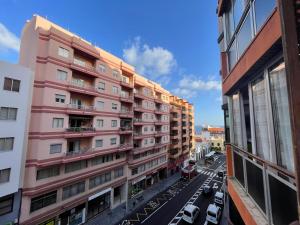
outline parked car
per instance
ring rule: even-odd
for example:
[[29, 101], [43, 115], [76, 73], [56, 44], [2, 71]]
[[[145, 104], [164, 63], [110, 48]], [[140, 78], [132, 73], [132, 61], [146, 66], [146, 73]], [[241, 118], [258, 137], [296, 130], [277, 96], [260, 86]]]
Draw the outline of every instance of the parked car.
[[203, 192], [202, 192], [204, 196], [210, 196], [213, 192], [213, 187], [208, 185], [205, 185], [203, 188]]
[[224, 194], [223, 193], [218, 191], [218, 192], [215, 193], [214, 202], [216, 204], [220, 206], [223, 206], [224, 204]]
[[198, 207], [194, 205], [191, 204], [187, 205], [184, 209], [183, 220], [187, 222], [188, 223], [193, 224], [196, 219], [198, 216], [200, 212], [200, 211], [199, 207]]
[[218, 224], [220, 220], [221, 216], [221, 208], [218, 206], [214, 204], [210, 204], [207, 209], [207, 212], [206, 221], [214, 224]]

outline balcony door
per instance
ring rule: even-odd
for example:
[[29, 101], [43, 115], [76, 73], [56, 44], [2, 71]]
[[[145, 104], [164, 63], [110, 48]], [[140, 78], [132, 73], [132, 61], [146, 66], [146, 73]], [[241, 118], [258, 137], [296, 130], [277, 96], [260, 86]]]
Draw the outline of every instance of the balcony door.
[[80, 140], [77, 140], [69, 142], [69, 146], [68, 151], [69, 152], [75, 153], [80, 151]]

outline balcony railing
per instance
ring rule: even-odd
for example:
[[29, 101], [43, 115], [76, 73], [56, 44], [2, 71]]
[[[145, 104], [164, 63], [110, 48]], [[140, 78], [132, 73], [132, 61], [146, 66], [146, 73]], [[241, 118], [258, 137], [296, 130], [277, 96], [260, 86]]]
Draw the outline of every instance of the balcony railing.
[[93, 127], [70, 127], [66, 129], [66, 131], [71, 132], [94, 132], [95, 130], [95, 128]]
[[255, 204], [265, 216], [269, 224], [279, 225], [282, 224], [288, 224], [298, 219], [297, 206], [297, 199], [295, 181], [294, 175], [290, 172], [276, 165], [264, 160], [233, 145], [232, 146], [234, 177], [249, 196], [254, 200]]
[[93, 105], [89, 106], [85, 105], [69, 104], [68, 103], [68, 108], [81, 110], [86, 111], [91, 111], [95, 110], [95, 107]]
[[132, 131], [133, 130], [132, 126], [121, 126], [120, 129], [120, 131]]
[[94, 150], [92, 147], [86, 147], [84, 148], [75, 150], [66, 152], [66, 156], [68, 157], [69, 155], [69, 157], [81, 155], [86, 153], [91, 152]]

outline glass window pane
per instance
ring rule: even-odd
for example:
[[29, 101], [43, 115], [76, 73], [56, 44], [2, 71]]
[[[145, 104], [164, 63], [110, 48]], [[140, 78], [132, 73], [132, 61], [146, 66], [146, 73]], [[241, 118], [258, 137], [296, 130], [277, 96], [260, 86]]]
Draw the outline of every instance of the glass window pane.
[[256, 145], [256, 149], [257, 155], [258, 155], [264, 159], [269, 160], [270, 160], [270, 146], [269, 135], [268, 122], [267, 113], [268, 113], [266, 100], [266, 96], [265, 83], [263, 79], [259, 79], [252, 84], [252, 95], [254, 119], [255, 133]]
[[226, 14], [226, 29], [227, 29], [226, 31], [227, 43], [229, 43], [233, 35], [235, 27], [234, 29], [233, 9], [233, 8], [231, 4], [231, 1], [228, 1], [228, 12]]
[[235, 144], [238, 146], [243, 147], [242, 132], [241, 112], [240, 109], [240, 99], [239, 94], [237, 94], [232, 96], [232, 101], [233, 125], [234, 143]]
[[233, 0], [234, 10], [234, 22], [236, 28], [238, 24], [244, 11], [245, 7], [245, 0]]
[[255, 0], [254, 4], [254, 8], [256, 17], [256, 30], [258, 31], [265, 22], [267, 18], [271, 15], [272, 10], [274, 9], [276, 5], [276, 1], [274, 0]]
[[236, 178], [239, 182], [241, 185], [245, 187], [244, 176], [244, 172], [243, 161], [242, 157], [238, 154], [234, 152], [233, 156], [234, 160], [234, 174]]
[[16, 120], [17, 116], [17, 109], [15, 108], [9, 108], [9, 112], [8, 117], [9, 120]]
[[234, 41], [231, 46], [228, 52], [228, 60], [229, 70], [233, 70], [232, 69], [236, 63], [237, 62], [236, 49], [236, 41]]
[[296, 191], [291, 188], [282, 182], [271, 175], [268, 175], [269, 181], [270, 192], [270, 196], [273, 221], [274, 225], [290, 224], [292, 222], [298, 220], [297, 205], [297, 200]]
[[12, 85], [12, 79], [8, 78], [4, 78], [4, 85], [3, 89], [6, 90], [11, 91]]
[[270, 87], [272, 106], [275, 134], [278, 161], [278, 163], [286, 168], [291, 171], [294, 171], [294, 162], [292, 149], [293, 149], [292, 143], [292, 139], [289, 109], [288, 95], [287, 88], [285, 68], [285, 63], [280, 64], [270, 71]]
[[248, 46], [252, 38], [251, 25], [250, 14], [249, 12], [245, 19], [243, 23], [237, 36], [238, 50], [238, 56], [240, 57]]
[[7, 120], [8, 116], [8, 108], [6, 107], [1, 107], [0, 112], [0, 120]]
[[18, 80], [13, 80], [13, 82], [12, 91], [19, 92], [20, 85], [20, 81]]

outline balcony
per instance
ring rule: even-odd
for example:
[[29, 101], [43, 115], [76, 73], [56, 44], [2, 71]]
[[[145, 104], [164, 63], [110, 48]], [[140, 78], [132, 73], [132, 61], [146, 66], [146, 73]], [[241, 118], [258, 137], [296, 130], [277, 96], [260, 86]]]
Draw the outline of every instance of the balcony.
[[170, 112], [178, 114], [180, 114], [180, 109], [178, 107], [172, 106], [171, 107]]
[[153, 123], [156, 125], [162, 125], [167, 124], [170, 122], [161, 120], [157, 120]]
[[120, 134], [130, 134], [134, 131], [133, 130], [132, 126], [121, 126], [120, 129]]
[[74, 80], [73, 80], [69, 82], [68, 86], [68, 90], [71, 92], [75, 92], [88, 95], [97, 96], [99, 95], [99, 93], [97, 89], [93, 86], [84, 84], [85, 83], [79, 83]]
[[119, 151], [124, 152], [122, 151], [127, 151], [133, 149], [133, 144], [129, 143], [122, 143], [124, 144], [120, 144], [119, 147]]
[[175, 115], [171, 115], [170, 119], [171, 121], [175, 121], [178, 122], [180, 118], [179, 116]]
[[163, 109], [156, 108], [155, 110], [155, 114], [167, 114], [169, 113], [162, 110]]
[[[228, 181], [228, 188], [230, 193], [239, 192], [239, 198], [248, 198], [249, 200], [243, 204], [246, 204], [252, 202], [252, 208], [256, 208], [258, 213], [262, 214], [268, 224], [280, 225], [281, 224], [288, 224], [298, 219], [297, 206], [297, 198], [294, 174], [274, 164], [264, 160], [233, 145], [229, 145], [227, 147], [231, 147], [230, 154], [227, 167], [229, 175], [233, 174]], [[231, 172], [229, 168], [233, 168]]]
[[133, 89], [133, 84], [130, 82], [123, 80], [121, 80], [120, 83], [120, 85], [128, 88]]
[[70, 67], [75, 70], [89, 75], [94, 77], [98, 77], [97, 71], [96, 71], [95, 67], [92, 66], [85, 62], [85, 61], [78, 58], [77, 59], [75, 55], [74, 58], [73, 62], [72, 62]]
[[67, 106], [68, 110], [68, 113], [73, 113], [75, 111], [80, 111], [84, 113], [85, 112], [91, 112], [95, 110], [95, 107], [92, 105], [89, 106], [85, 105], [69, 104]]
[[134, 107], [134, 111], [141, 112], [148, 112], [148, 110], [142, 107], [144, 106], [137, 104], [135, 104]]
[[120, 113], [120, 117], [123, 118], [133, 118], [133, 111], [132, 111], [128, 109], [121, 109]]
[[156, 96], [155, 95], [154, 100], [155, 102], [159, 104], [163, 104], [164, 103], [161, 98], [162, 97]]
[[69, 138], [82, 137], [86, 137], [95, 136], [96, 134], [96, 129], [93, 127], [68, 127], [70, 128], [66, 128], [66, 131], [65, 138]]
[[142, 118], [134, 118], [133, 121], [134, 125], [137, 126], [141, 126], [145, 124], [153, 124], [153, 122], [144, 121]]
[[133, 103], [133, 96], [127, 93], [121, 92], [120, 99], [121, 102], [132, 103]]

